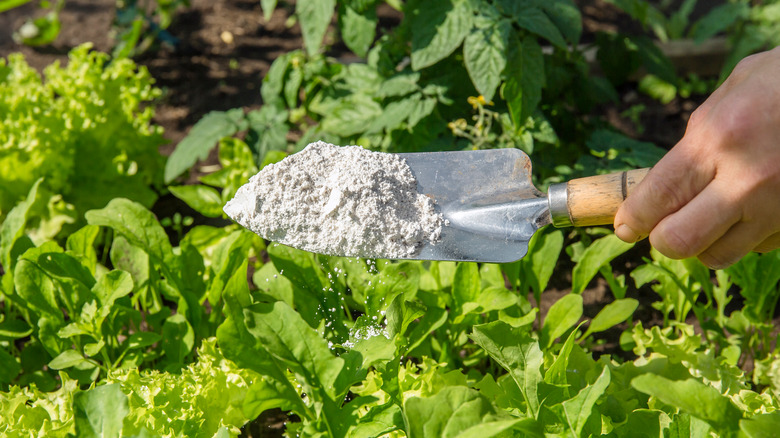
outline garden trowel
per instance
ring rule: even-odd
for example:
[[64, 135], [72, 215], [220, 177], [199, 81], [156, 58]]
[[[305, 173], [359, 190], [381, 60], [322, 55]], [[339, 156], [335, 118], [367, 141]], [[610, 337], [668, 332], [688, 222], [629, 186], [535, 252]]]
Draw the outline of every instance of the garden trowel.
[[551, 224], [556, 227], [603, 225], [612, 223], [617, 209], [635, 185], [643, 179], [649, 169], [640, 169], [576, 179], [550, 186], [546, 195], [534, 187], [531, 176], [531, 161], [525, 153], [517, 149], [484, 150], [398, 154], [405, 159], [417, 181], [418, 192], [431, 197], [448, 224], [443, 228], [440, 242], [426, 244], [412, 259], [490, 262], [498, 263], [511, 262], [522, 258], [527, 252], [530, 239], [539, 228]]

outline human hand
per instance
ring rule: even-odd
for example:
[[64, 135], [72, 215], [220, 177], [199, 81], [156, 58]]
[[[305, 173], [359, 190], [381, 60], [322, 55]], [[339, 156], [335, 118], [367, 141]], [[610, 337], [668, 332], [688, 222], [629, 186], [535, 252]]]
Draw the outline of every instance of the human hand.
[[727, 79], [691, 116], [683, 138], [666, 154], [627, 198], [617, 212], [614, 223], [617, 236], [624, 241], [633, 242], [649, 236], [651, 245], [668, 257], [679, 259], [696, 256], [707, 266], [718, 269], [729, 266], [751, 251], [765, 252], [780, 247], [780, 47], [748, 57], [741, 61]]

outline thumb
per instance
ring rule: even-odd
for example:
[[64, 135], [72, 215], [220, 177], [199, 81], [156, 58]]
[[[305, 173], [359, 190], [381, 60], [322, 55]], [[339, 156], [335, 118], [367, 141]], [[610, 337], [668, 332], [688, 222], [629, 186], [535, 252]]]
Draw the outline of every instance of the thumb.
[[644, 179], [628, 196], [619, 208], [614, 220], [615, 232], [620, 239], [630, 243], [647, 237], [656, 225], [663, 219], [679, 210], [701, 192], [714, 177], [714, 167], [705, 163], [698, 154], [692, 153], [695, 149], [681, 142], [668, 153], [652, 168]]

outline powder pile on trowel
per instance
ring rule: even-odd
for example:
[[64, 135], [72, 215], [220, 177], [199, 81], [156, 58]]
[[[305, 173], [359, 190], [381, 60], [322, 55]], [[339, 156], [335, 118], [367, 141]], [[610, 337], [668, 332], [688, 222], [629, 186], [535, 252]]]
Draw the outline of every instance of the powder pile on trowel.
[[416, 181], [408, 165], [397, 155], [370, 151], [358, 146], [343, 147], [317, 141], [279, 162], [266, 166], [237, 191], [236, 196], [225, 205], [224, 211], [239, 224], [269, 240], [312, 252], [333, 255], [373, 258], [403, 258], [415, 255], [427, 241], [434, 243], [439, 240], [444, 222], [442, 216], [434, 211], [434, 202], [428, 197], [418, 193]]

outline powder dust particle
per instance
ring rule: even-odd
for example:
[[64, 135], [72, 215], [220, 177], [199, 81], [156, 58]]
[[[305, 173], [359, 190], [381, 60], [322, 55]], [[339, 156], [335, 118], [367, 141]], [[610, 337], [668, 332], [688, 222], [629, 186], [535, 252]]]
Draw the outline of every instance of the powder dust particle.
[[397, 155], [370, 151], [358, 146], [337, 146], [320, 141], [310, 144], [300, 152], [287, 157], [280, 162], [268, 165], [250, 179], [224, 207], [225, 213], [241, 225], [267, 239], [300, 249], [323, 254], [372, 258], [404, 258], [414, 256], [427, 242], [434, 243], [440, 240], [444, 219], [435, 210], [433, 200], [417, 192], [417, 183], [405, 161]]

